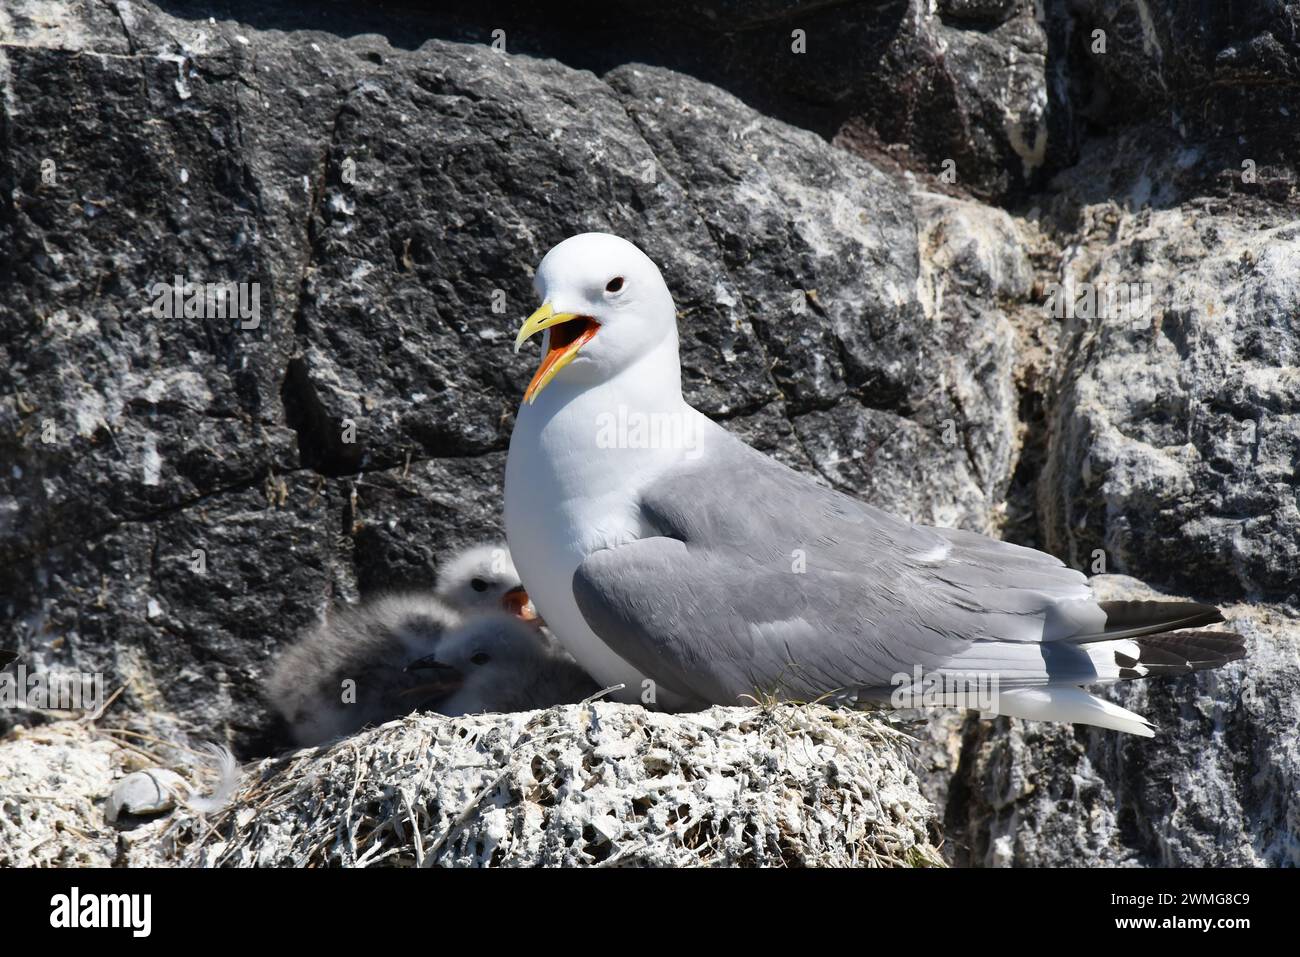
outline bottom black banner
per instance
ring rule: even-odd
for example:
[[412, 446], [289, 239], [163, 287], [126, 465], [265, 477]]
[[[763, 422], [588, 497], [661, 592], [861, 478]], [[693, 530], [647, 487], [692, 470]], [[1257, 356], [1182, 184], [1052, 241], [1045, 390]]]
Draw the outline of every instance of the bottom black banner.
[[1276, 871], [1182, 870], [933, 870], [910, 871], [682, 872], [618, 870], [600, 874], [582, 871], [409, 872], [399, 871], [287, 871], [56, 870], [0, 872], [10, 941], [48, 935], [127, 943], [148, 940], [193, 944], [209, 933], [212, 946], [226, 947], [245, 937], [260, 947], [277, 943], [375, 946], [443, 927], [458, 940], [477, 924], [482, 935], [540, 934], [556, 923], [581, 929], [585, 941], [624, 941], [629, 930], [652, 941], [657, 934], [689, 935], [693, 944], [712, 931], [731, 943], [778, 927], [794, 932], [796, 922], [821, 914], [818, 948], [841, 931], [849, 942], [874, 929], [885, 946], [892, 939], [923, 945], [926, 934], [1004, 937], [1042, 930], [1089, 940], [1102, 930], [1130, 936], [1169, 931], [1220, 936], [1263, 929], [1277, 932], [1283, 925], [1281, 909], [1294, 894], [1294, 876]]

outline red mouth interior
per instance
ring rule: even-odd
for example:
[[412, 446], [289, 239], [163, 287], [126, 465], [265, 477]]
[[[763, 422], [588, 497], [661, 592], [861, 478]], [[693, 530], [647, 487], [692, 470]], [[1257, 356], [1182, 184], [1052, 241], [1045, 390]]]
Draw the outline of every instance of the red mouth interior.
[[595, 320], [588, 317], [578, 317], [578, 318], [550, 327], [549, 353], [562, 352], [575, 342], [586, 334], [588, 338], [600, 327]]

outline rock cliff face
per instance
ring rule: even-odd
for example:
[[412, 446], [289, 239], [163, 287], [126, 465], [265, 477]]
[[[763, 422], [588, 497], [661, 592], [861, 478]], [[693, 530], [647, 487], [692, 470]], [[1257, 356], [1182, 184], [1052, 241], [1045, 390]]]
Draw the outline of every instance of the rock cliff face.
[[[508, 348], [518, 321], [532, 307], [531, 270], [550, 244], [586, 228], [622, 233], [658, 260], [678, 303], [688, 398], [754, 444], [838, 487], [917, 520], [1001, 533], [1093, 572], [1119, 572], [1163, 589], [1232, 605], [1255, 655], [1222, 674], [1117, 690], [1170, 732], [1153, 744], [1067, 730], [936, 718], [931, 793], [945, 803], [952, 852], [962, 863], [1295, 863], [1294, 700], [1297, 692], [1300, 230], [1294, 157], [1300, 154], [1300, 6], [1280, 2], [1210, 12], [1198, 4], [1010, 2], [739, 4], [578, 4], [569, 20], [541, 19], [489, 3], [373, 12], [338, 6], [16, 0], [0, 12], [0, 263], [0, 639], [41, 667], [105, 672], [123, 711], [168, 713], [252, 756], [280, 746], [259, 691], [269, 658], [328, 603], [388, 585], [430, 584], [436, 563], [460, 545], [498, 535], [503, 457], [529, 360]], [[228, 319], [188, 317], [169, 285], [244, 283]], [[1142, 310], [1095, 308], [1134, 289]]]

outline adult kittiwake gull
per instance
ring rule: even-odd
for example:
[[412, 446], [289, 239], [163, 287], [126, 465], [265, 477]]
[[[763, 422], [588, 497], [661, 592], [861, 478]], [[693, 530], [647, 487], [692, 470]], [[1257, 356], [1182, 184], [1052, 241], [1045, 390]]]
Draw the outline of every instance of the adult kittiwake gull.
[[614, 696], [676, 710], [767, 698], [901, 706], [953, 704], [1032, 719], [1085, 723], [1150, 737], [1154, 732], [1146, 719], [1084, 690], [1085, 685], [1211, 668], [1244, 656], [1243, 640], [1235, 634], [1189, 630], [1224, 620], [1215, 607], [1189, 602], [1097, 601], [1084, 575], [1045, 553], [965, 531], [914, 524], [813, 481], [751, 448], [683, 400], [674, 302], [656, 264], [630, 242], [609, 234], [584, 233], [550, 249], [534, 277], [541, 305], [520, 327], [515, 348], [542, 332], [542, 361], [525, 391], [510, 444], [505, 483], [505, 523], [510, 550], [533, 603], [574, 657], [603, 686], [624, 685]]

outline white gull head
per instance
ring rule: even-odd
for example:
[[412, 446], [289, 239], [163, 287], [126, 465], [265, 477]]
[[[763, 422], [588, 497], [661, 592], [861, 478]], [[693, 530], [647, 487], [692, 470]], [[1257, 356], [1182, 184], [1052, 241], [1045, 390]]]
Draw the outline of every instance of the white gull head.
[[540, 264], [533, 284], [543, 305], [523, 324], [516, 341], [516, 352], [529, 337], [544, 330], [543, 361], [525, 393], [525, 401], [531, 403], [553, 381], [572, 386], [588, 386], [608, 381], [663, 347], [670, 347], [676, 362], [677, 335], [675, 305], [656, 264], [631, 242], [607, 233], [583, 233], [567, 239], [550, 250]]

